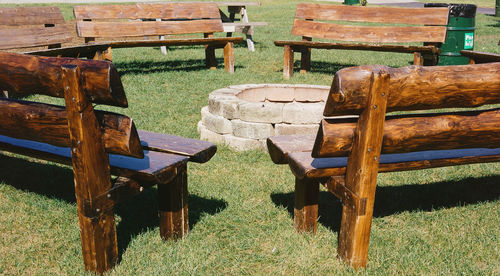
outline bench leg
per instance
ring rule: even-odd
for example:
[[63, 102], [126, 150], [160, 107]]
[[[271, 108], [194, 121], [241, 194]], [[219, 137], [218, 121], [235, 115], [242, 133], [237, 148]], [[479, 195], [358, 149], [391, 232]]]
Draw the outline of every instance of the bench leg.
[[215, 48], [212, 46], [208, 45], [206, 46], [205, 46], [206, 64], [207, 67], [211, 70], [216, 70], [216, 63]]
[[284, 58], [283, 75], [285, 79], [290, 79], [293, 74], [294, 53], [294, 52], [291, 46], [289, 45], [285, 45], [284, 48]]
[[311, 49], [309, 48], [303, 48], [301, 51], [301, 65], [300, 72], [301, 74], [305, 74], [308, 71], [310, 71], [311, 52]]
[[112, 52], [111, 47], [108, 47], [105, 51], [101, 51], [99, 50], [95, 52], [93, 59], [96, 60], [103, 60], [112, 61]]
[[424, 65], [424, 60], [421, 53], [419, 52], [414, 52], [414, 58], [413, 65], [420, 65], [420, 66]]
[[296, 178], [295, 187], [294, 221], [295, 229], [300, 232], [309, 232], [316, 233], [317, 228], [318, 208], [319, 182], [314, 180], [306, 179], [300, 179]]
[[182, 238], [187, 235], [189, 230], [188, 219], [188, 207], [187, 174], [187, 167], [185, 163], [179, 170], [179, 173], [170, 183], [158, 184], [159, 202], [160, 236], [165, 240], [173, 238]]
[[224, 61], [225, 71], [230, 73], [234, 73], [234, 46], [232, 42], [227, 42], [224, 48]]

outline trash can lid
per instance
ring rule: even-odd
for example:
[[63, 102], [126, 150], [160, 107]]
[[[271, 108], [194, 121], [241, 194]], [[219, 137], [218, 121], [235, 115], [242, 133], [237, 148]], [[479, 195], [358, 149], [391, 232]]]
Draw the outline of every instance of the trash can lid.
[[449, 7], [449, 17], [454, 17], [475, 18], [475, 17], [477, 6], [473, 4], [464, 4], [442, 3], [427, 3], [423, 5], [425, 6], [423, 7]]

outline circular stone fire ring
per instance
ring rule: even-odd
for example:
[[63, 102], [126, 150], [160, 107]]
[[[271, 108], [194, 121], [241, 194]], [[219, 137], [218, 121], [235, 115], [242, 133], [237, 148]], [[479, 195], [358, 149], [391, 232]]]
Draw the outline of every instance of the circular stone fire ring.
[[270, 84], [246, 84], [231, 86], [213, 91], [209, 96], [209, 105], [201, 109], [202, 120], [198, 124], [198, 131], [202, 140], [226, 144], [235, 150], [266, 149], [266, 140], [268, 136], [298, 134], [316, 134], [321, 120], [326, 99], [330, 88], [330, 86], [306, 85]]

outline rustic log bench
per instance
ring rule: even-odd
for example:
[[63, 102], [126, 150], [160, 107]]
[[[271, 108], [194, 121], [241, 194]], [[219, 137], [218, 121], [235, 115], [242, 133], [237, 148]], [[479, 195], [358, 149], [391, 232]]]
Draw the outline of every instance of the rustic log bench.
[[[234, 44], [243, 42], [243, 37], [214, 37], [214, 33], [224, 31], [218, 7], [213, 3], [164, 3], [157, 4], [74, 6], [74, 12], [77, 23], [78, 35], [84, 38], [86, 43], [95, 42], [96, 38], [115, 39], [115, 41], [104, 41], [97, 44], [107, 44], [109, 48], [104, 55], [104, 59], [111, 60], [111, 48], [120, 48], [166, 46], [180, 46], [205, 45], [206, 64], [211, 70], [216, 68], [215, 48], [224, 48], [224, 65], [227, 72], [234, 73]], [[204, 38], [194, 38], [190, 36], [178, 36], [188, 34], [199, 34], [204, 33]], [[160, 40], [157, 36], [176, 35], [176, 38]], [[152, 36], [156, 39], [140, 40], [136, 39], [136, 37]], [[130, 37], [135, 40], [123, 40]]]
[[80, 224], [83, 257], [86, 269], [100, 273], [111, 268], [118, 259], [116, 231], [113, 209], [114, 205], [141, 192], [147, 187], [158, 185], [160, 232], [162, 239], [183, 238], [188, 232], [187, 183], [187, 161], [202, 163], [207, 161], [216, 153], [216, 146], [209, 142], [144, 131], [137, 131], [131, 118], [115, 113], [94, 110], [93, 104], [102, 104], [123, 107], [127, 107], [127, 101], [120, 78], [113, 64], [107, 61], [101, 61], [64, 58], [42, 57], [0, 52], [0, 90], [6, 90], [20, 96], [36, 93], [65, 99], [66, 107], [0, 97], [0, 150], [61, 163], [73, 166], [76, 199]]
[[27, 54], [49, 56], [77, 57], [100, 58], [103, 51], [107, 50], [108, 46], [96, 44], [93, 45], [61, 46], [72, 41], [73, 35], [67, 27], [60, 11], [58, 7], [2, 7], [0, 10], [0, 50], [12, 50], [21, 51]]
[[[327, 189], [342, 201], [343, 207], [338, 246], [338, 256], [356, 268], [366, 266], [376, 184], [377, 172], [391, 172], [467, 164], [500, 161], [500, 108], [494, 108], [456, 112], [428, 113], [412, 113], [405, 115], [386, 115], [386, 111], [405, 111], [477, 106], [500, 103], [500, 63], [434, 67], [411, 66], [395, 69], [382, 66], [364, 66], [341, 69], [335, 76], [323, 115], [329, 118], [322, 120], [317, 135], [287, 136], [270, 137], [267, 141], [270, 156], [275, 163], [282, 164], [288, 163], [295, 177], [295, 205], [294, 218], [296, 230], [315, 232], [317, 227], [319, 182], [324, 184]], [[344, 114], [343, 118], [332, 118]]]
[[[276, 46], [284, 46], [284, 63], [283, 70], [284, 78], [289, 79], [293, 74], [294, 52], [301, 52], [300, 72], [305, 73], [310, 70], [311, 48], [322, 49], [362, 50], [405, 53], [414, 53], [414, 65], [423, 65], [425, 60], [426, 65], [435, 65], [440, 51], [437, 45], [445, 41], [446, 35], [446, 25], [448, 21], [448, 8], [412, 8], [390, 7], [372, 7], [322, 4], [302, 3], [297, 6], [292, 35], [302, 36], [302, 41], [288, 41], [278, 40], [274, 42]], [[338, 41], [342, 42], [313, 42], [312, 38]], [[339, 24], [324, 21], [340, 21], [349, 22], [354, 25], [348, 25], [341, 22]], [[427, 42], [425, 46], [414, 43]], [[413, 45], [403, 45], [395, 43], [409, 43]], [[371, 25], [360, 25], [365, 22]]]

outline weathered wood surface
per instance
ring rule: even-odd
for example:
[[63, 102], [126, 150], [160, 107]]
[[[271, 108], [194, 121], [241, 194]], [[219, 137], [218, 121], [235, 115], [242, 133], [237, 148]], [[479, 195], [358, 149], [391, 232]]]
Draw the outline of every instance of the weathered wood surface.
[[302, 178], [303, 179], [296, 178], [295, 183], [294, 215], [294, 225], [296, 230], [300, 232], [309, 232], [316, 233], [317, 229], [318, 208], [319, 188], [319, 184], [318, 180]]
[[311, 152], [313, 147], [316, 135], [284, 135], [280, 136], [271, 136], [266, 140], [268, 151], [272, 161], [276, 164], [288, 164], [288, 154], [295, 152]]
[[460, 53], [463, 56], [465, 56], [469, 58], [471, 64], [482, 63], [496, 62], [500, 62], [500, 55], [498, 54], [483, 52], [472, 51], [466, 50], [461, 50]]
[[219, 32], [223, 31], [222, 21], [219, 19], [208, 19], [206, 20], [174, 21], [141, 21], [119, 22], [80, 21], [77, 22], [77, 29], [79, 37], [111, 38], [116, 37], [136, 37], [147, 36], [164, 35], [185, 34], [196, 33]]
[[105, 61], [84, 60], [80, 59], [31, 56], [19, 54], [0, 52], [0, 89], [21, 95], [42, 94], [57, 97], [64, 97], [61, 66], [64, 65], [76, 65], [81, 69], [83, 80], [82, 86], [88, 97], [95, 103], [105, 104], [126, 107], [127, 101], [119, 75], [116, 69], [112, 63]]
[[109, 48], [109, 44], [95, 43], [93, 44], [80, 45], [74, 46], [57, 48], [53, 49], [47, 49], [23, 52], [23, 54], [44, 56], [51, 57], [67, 57], [82, 58], [84, 57], [92, 59], [96, 54], [96, 52], [104, 52]]
[[69, 132], [72, 146], [71, 150], [76, 199], [79, 218], [82, 249], [83, 257], [86, 270], [101, 273], [112, 268], [118, 260], [118, 249], [113, 209], [101, 213], [96, 217], [85, 217], [85, 202], [89, 202], [92, 208], [93, 198], [111, 189], [109, 160], [104, 147], [101, 130], [91, 104], [87, 99], [80, 82], [81, 76], [80, 71], [76, 65], [63, 65], [62, 72], [63, 87], [65, 87], [65, 99], [67, 110]]
[[311, 21], [295, 19], [292, 31], [292, 35], [304, 36], [316, 38], [346, 41], [381, 43], [396, 43], [419, 42], [444, 42], [446, 35], [446, 27], [436, 26], [372, 26], [346, 25]]
[[[146, 183], [156, 184], [170, 181], [175, 176], [176, 168], [180, 166], [188, 161], [188, 157], [179, 155], [147, 150], [144, 150], [144, 158], [137, 158], [113, 154], [109, 154], [110, 165], [112, 174], [126, 177]], [[40, 159], [71, 165], [71, 155], [70, 148], [64, 147], [59, 147], [44, 143], [27, 140], [18, 139], [0, 135], [0, 149], [11, 152]]]
[[51, 27], [35, 26], [37, 27], [24, 28], [4, 29], [0, 28], [0, 50], [19, 48], [24, 48], [40, 46], [45, 46], [63, 43], [70, 42], [72, 38], [68, 30], [65, 26], [57, 26]]
[[181, 19], [220, 18], [219, 9], [215, 3], [192, 3], [187, 2], [183, 3], [171, 3], [151, 4], [141, 3], [130, 5], [96, 5], [74, 6], [74, 13], [76, 20], [92, 19], [90, 20], [99, 19], [166, 19], [164, 20]]
[[36, 25], [53, 24], [57, 24], [64, 23], [64, 19], [58, 7], [48, 7], [38, 6], [36, 7], [4, 7], [0, 8], [0, 25], [22, 26], [27, 25]]
[[391, 68], [377, 65], [346, 68], [338, 71], [334, 78], [324, 111], [324, 116], [330, 116], [350, 114], [359, 114], [366, 105], [369, 92], [369, 81], [371, 73], [386, 69], [390, 74], [390, 80], [388, 104], [388, 111], [460, 107], [475, 107], [483, 105], [500, 103], [500, 63], [489, 63], [473, 65], [428, 67], [412, 66], [397, 68]]
[[[69, 138], [67, 112], [65, 107], [10, 99], [0, 99], [0, 117], [4, 119], [0, 121], [0, 134], [15, 138], [31, 140], [37, 141], [63, 147], [67, 147], [71, 146], [71, 142]], [[126, 116], [114, 113], [101, 111], [96, 111], [99, 125], [103, 132], [101, 136], [107, 152], [132, 156], [142, 158], [143, 153], [138, 134], [132, 119]]]
[[[385, 126], [383, 132], [382, 153], [398, 153], [415, 151], [436, 150], [483, 147], [488, 148], [495, 148], [500, 147], [500, 109], [492, 110], [431, 114], [420, 114], [408, 116], [390, 116], [386, 118]], [[312, 157], [334, 157], [347, 156], [351, 149], [356, 123], [339, 123], [324, 119], [321, 123], [312, 153]]]
[[[492, 149], [476, 148], [478, 149], [467, 149], [445, 150], [405, 153], [393, 154], [382, 154], [380, 158], [379, 171], [380, 173], [388, 172], [405, 171], [468, 164], [496, 162], [500, 161], [500, 148]], [[289, 163], [291, 170], [297, 178], [323, 178], [333, 176], [341, 176], [345, 174], [347, 163], [347, 157], [313, 158], [309, 152], [297, 152], [289, 154]]]
[[352, 6], [324, 4], [298, 3], [296, 11], [296, 18], [311, 19], [329, 21], [345, 21], [362, 22], [385, 23], [394, 23], [416, 25], [446, 25], [448, 22], [448, 8], [413, 8], [391, 7], [374, 7]]
[[155, 133], [142, 130], [138, 131], [141, 142], [141, 144], [145, 149], [176, 154], [189, 157], [189, 161], [200, 163], [204, 163], [211, 159], [216, 152], [217, 148], [215, 144], [205, 141], [164, 134]]
[[407, 53], [412, 53], [416, 52], [425, 53], [435, 54], [440, 52], [439, 48], [432, 46], [422, 46], [400, 45], [389, 45], [367, 44], [362, 44], [358, 43], [354, 44], [342, 43], [327, 42], [305, 41], [286, 41], [278, 40], [273, 42], [277, 46], [282, 46], [289, 45], [293, 48], [297, 50], [304, 48], [329, 49], [361, 50], [378, 51], [388, 52]]

